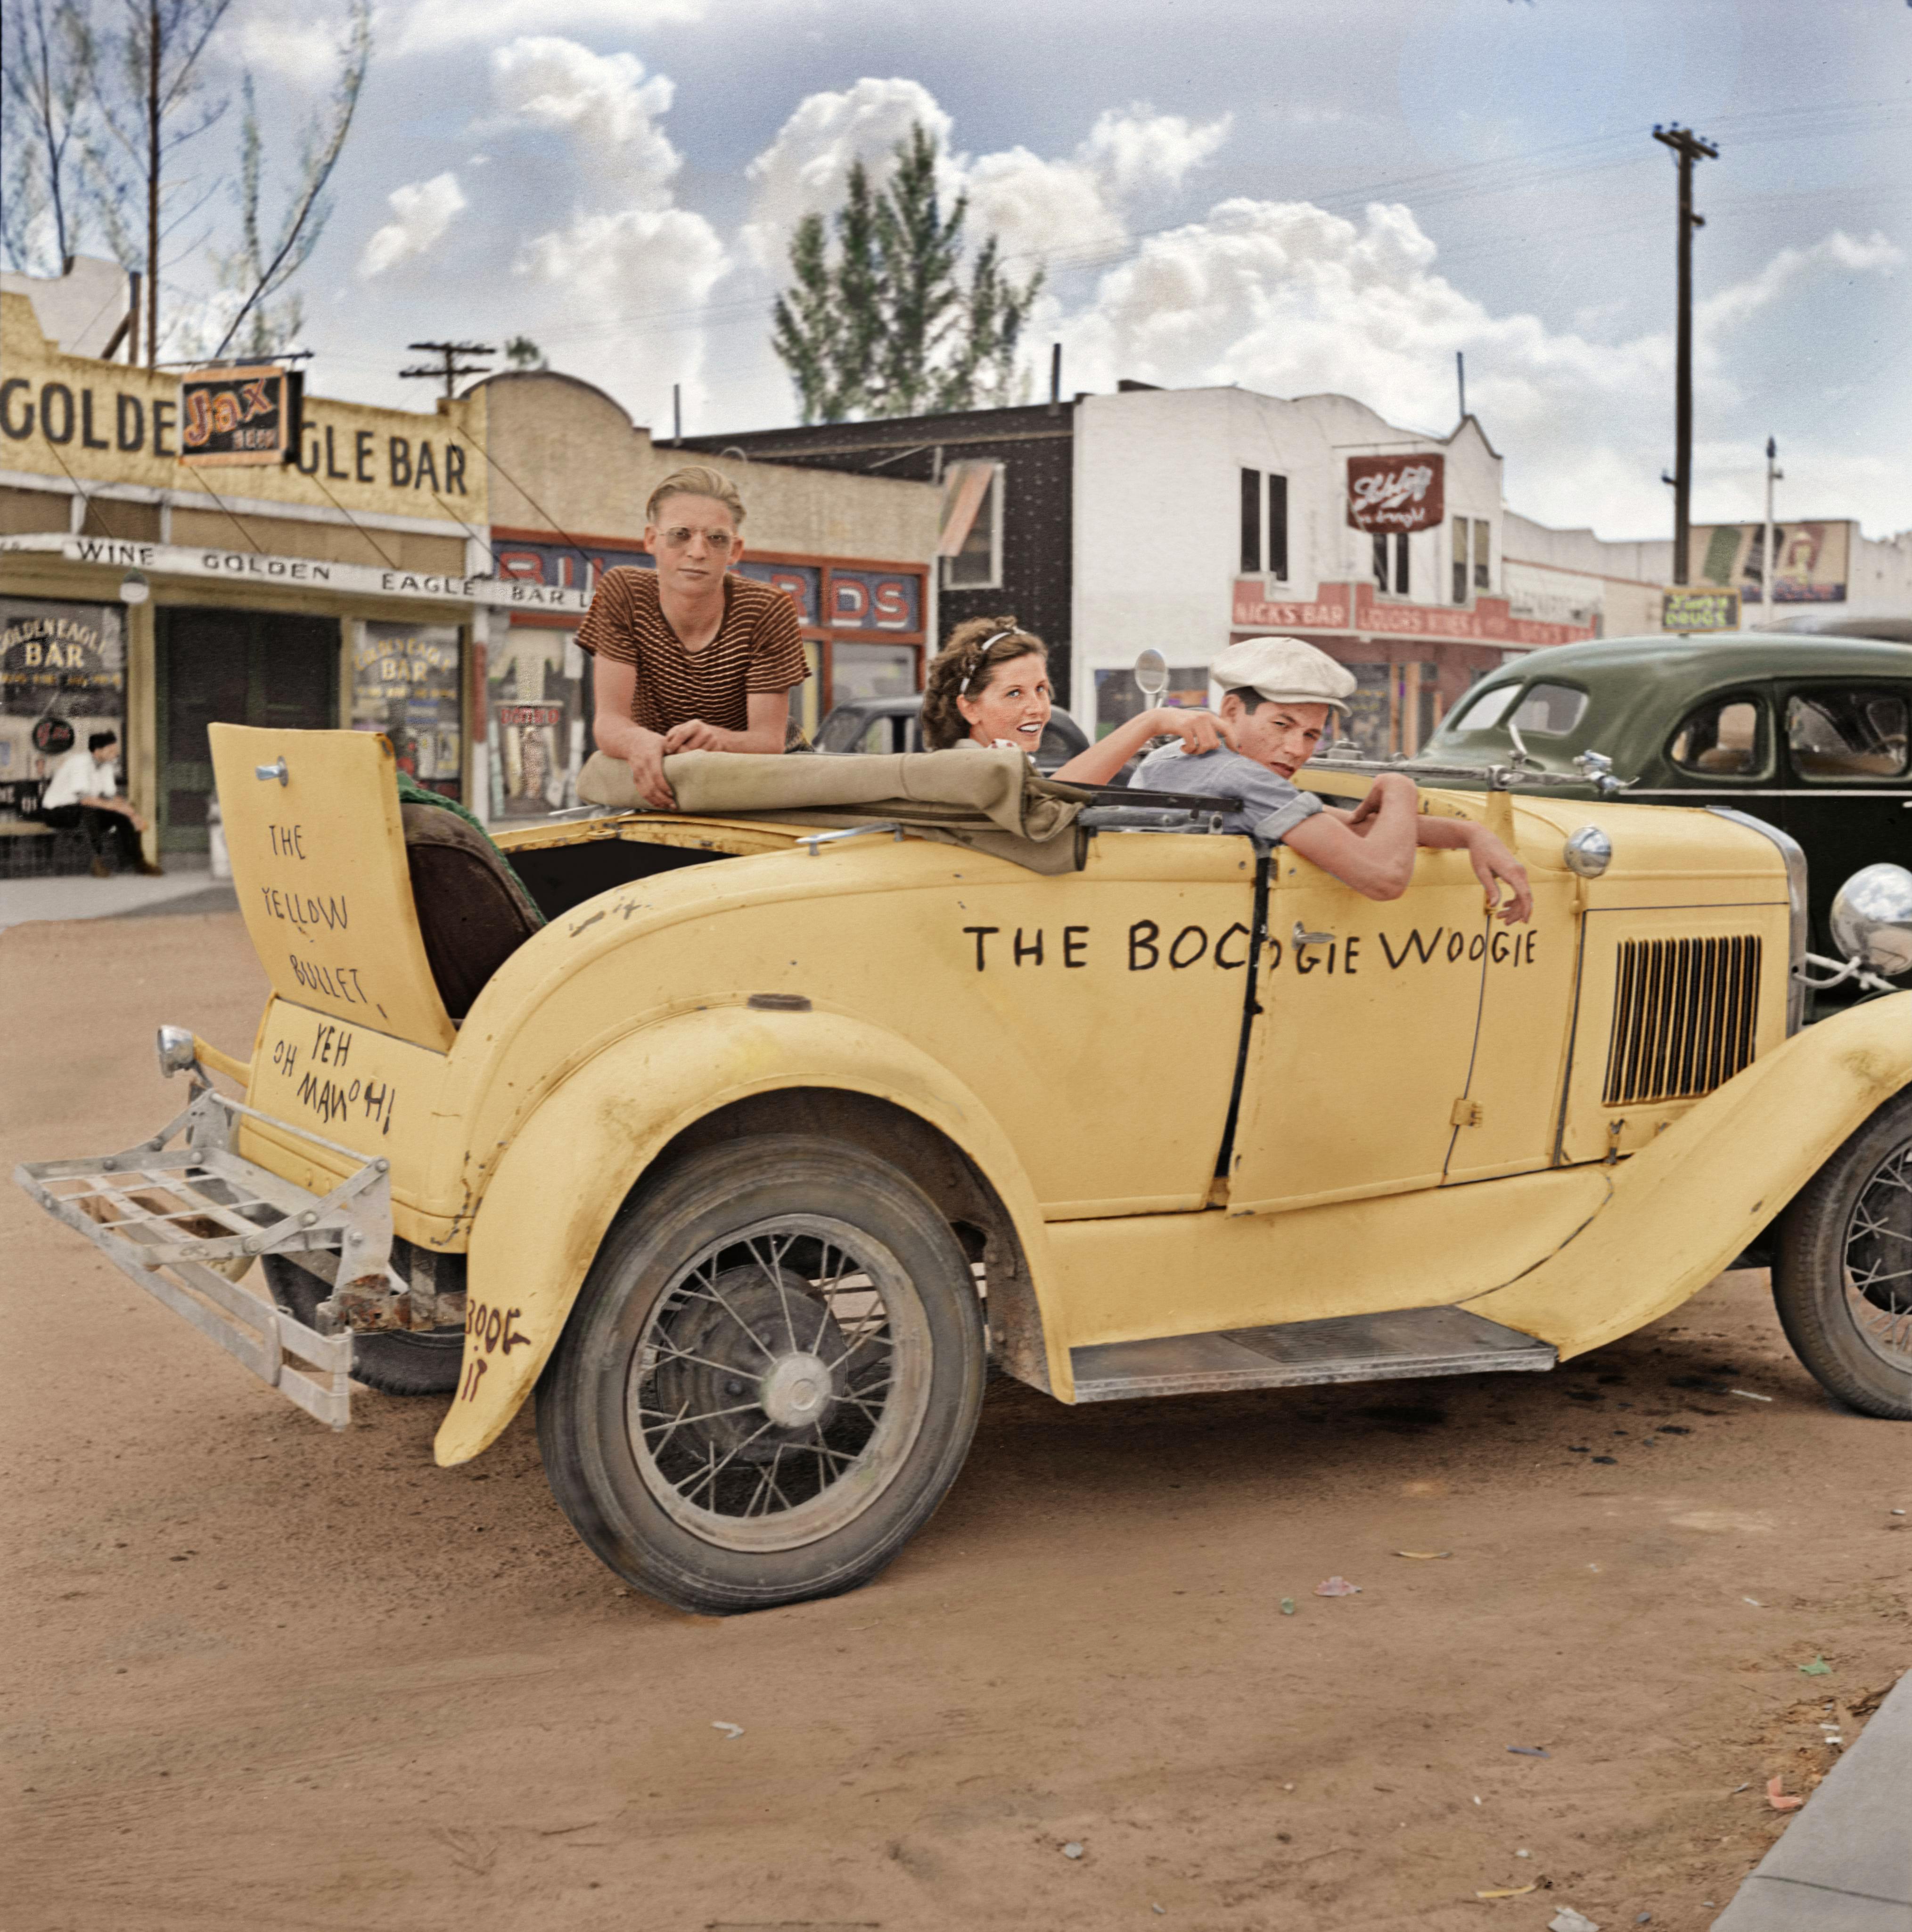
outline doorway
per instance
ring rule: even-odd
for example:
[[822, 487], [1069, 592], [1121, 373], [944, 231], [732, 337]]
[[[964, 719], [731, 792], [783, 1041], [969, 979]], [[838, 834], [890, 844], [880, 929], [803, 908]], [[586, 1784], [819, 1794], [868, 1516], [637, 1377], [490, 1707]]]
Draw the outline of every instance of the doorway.
[[212, 608], [167, 608], [156, 613], [156, 702], [160, 724], [159, 838], [163, 852], [203, 852], [208, 850], [207, 807], [215, 788], [206, 727], [215, 722], [293, 729], [332, 729], [338, 723], [341, 638], [338, 620], [297, 614]]

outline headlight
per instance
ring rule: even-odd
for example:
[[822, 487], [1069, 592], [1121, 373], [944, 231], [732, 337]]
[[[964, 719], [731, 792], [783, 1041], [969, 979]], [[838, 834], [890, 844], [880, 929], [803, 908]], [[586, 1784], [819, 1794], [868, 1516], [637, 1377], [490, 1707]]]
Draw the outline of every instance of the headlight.
[[196, 1062], [195, 1037], [191, 1028], [164, 1024], [157, 1030], [156, 1046], [159, 1066], [163, 1076], [170, 1078], [176, 1072], [191, 1070]]
[[1912, 972], [1912, 873], [1895, 864], [1880, 862], [1864, 868], [1847, 881], [1835, 898], [1831, 914], [1832, 930], [1838, 951], [1890, 977]]

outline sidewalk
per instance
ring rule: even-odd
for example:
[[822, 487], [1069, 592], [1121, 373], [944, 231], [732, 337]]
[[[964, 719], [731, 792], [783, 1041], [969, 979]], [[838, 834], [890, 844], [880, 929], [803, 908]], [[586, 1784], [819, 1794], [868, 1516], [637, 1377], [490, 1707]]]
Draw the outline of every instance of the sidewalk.
[[100, 880], [88, 874], [0, 881], [0, 928], [32, 922], [101, 919], [160, 913], [196, 913], [234, 910], [237, 903], [230, 881], [214, 882], [203, 855], [194, 862], [173, 856], [164, 875], [151, 878], [128, 872]]
[[1907, 1671], [1809, 1801], [1714, 1922], [1713, 1932], [1912, 1932], [1912, 1671]]

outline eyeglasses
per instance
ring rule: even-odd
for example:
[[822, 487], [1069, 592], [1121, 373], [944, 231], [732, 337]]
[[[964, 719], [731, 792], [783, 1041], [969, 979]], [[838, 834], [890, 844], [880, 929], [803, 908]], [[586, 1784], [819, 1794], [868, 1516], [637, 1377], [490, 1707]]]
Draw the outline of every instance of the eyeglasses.
[[727, 554], [737, 539], [735, 532], [720, 527], [707, 530], [698, 530], [689, 526], [680, 526], [665, 527], [659, 532], [662, 547], [674, 550], [686, 548], [695, 537], [701, 536], [710, 549], [719, 555]]

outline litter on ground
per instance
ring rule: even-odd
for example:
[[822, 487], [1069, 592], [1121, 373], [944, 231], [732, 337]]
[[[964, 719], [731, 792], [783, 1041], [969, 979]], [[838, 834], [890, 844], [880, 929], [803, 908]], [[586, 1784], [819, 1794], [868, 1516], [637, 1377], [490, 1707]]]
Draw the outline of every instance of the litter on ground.
[[1783, 1780], [1781, 1776], [1775, 1774], [1768, 1781], [1766, 1790], [1769, 1804], [1774, 1810], [1787, 1811], [1801, 1808], [1804, 1802], [1801, 1797], [1784, 1795], [1782, 1790]]
[[1821, 1676], [1831, 1674], [1832, 1667], [1821, 1654], [1817, 1654], [1811, 1663], [1798, 1666], [1800, 1674], [1812, 1676]]
[[1314, 1593], [1318, 1596], [1332, 1598], [1349, 1597], [1361, 1592], [1361, 1586], [1353, 1584], [1339, 1575], [1334, 1575], [1316, 1586]]

